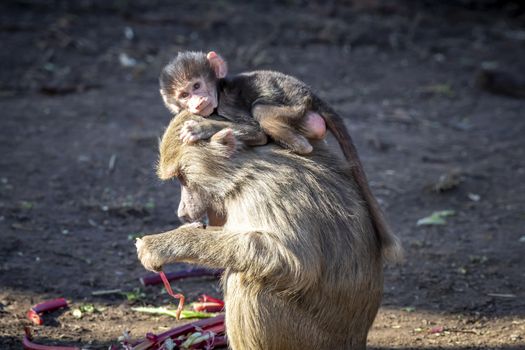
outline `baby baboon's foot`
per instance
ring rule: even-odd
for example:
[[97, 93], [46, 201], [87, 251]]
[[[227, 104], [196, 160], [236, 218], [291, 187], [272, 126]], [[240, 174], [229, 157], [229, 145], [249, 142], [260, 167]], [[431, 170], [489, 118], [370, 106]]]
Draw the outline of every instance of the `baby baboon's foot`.
[[307, 138], [316, 139], [323, 139], [326, 135], [326, 124], [324, 119], [318, 112], [308, 111], [305, 116], [305, 120], [302, 128], [304, 129], [304, 134]]
[[313, 147], [306, 138], [301, 135], [295, 135], [294, 139], [285, 141], [280, 140], [276, 140], [276, 144], [277, 143], [293, 152], [294, 153], [301, 155], [305, 155], [310, 153], [313, 151]]

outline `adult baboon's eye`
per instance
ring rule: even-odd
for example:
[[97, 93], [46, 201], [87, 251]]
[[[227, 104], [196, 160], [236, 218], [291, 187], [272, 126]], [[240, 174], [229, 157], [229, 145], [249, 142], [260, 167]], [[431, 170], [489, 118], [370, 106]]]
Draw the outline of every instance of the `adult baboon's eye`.
[[200, 87], [201, 86], [199, 82], [198, 82], [194, 84], [193, 87], [194, 90], [198, 90]]
[[186, 186], [186, 179], [183, 173], [179, 171], [179, 174], [178, 172], [177, 178], [181, 185]]

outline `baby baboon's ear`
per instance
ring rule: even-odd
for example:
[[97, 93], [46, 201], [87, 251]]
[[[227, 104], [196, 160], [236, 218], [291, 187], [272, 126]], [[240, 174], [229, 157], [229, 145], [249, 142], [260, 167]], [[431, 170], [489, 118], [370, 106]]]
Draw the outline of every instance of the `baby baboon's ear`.
[[232, 129], [226, 128], [218, 132], [211, 137], [210, 142], [218, 144], [225, 146], [226, 152], [226, 157], [231, 157], [235, 151], [237, 141], [235, 137]]
[[221, 79], [225, 77], [227, 75], [227, 71], [228, 71], [226, 62], [217, 53], [213, 51], [211, 51], [207, 54], [207, 58], [215, 73], [217, 79]]

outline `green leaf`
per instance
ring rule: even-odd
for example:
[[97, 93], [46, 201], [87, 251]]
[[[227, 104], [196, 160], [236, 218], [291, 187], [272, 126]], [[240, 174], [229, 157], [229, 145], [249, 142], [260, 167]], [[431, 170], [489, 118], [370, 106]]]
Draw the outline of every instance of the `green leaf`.
[[92, 304], [82, 304], [77, 308], [72, 310], [72, 315], [76, 318], [81, 318], [86, 314], [91, 314], [96, 312], [103, 311], [103, 310], [98, 309]]
[[109, 290], [104, 290], [92, 291], [91, 294], [93, 296], [101, 296], [113, 294], [123, 294], [123, 293], [121, 289], [113, 289]]
[[132, 310], [138, 312], [154, 314], [165, 315], [176, 318], [176, 310], [170, 310], [164, 307], [133, 307]]
[[212, 332], [203, 332], [205, 333], [198, 332], [194, 332], [180, 345], [181, 349], [188, 349], [192, 346], [194, 345], [210, 339], [214, 337], [216, 335]]
[[183, 310], [182, 309], [180, 318], [182, 319], [197, 318], [209, 318], [214, 316], [217, 314], [211, 313], [201, 312], [189, 310]]
[[35, 205], [31, 202], [27, 201], [21, 201], [20, 204], [20, 208], [25, 210], [29, 210], [33, 208], [34, 206]]
[[417, 226], [428, 225], [445, 225], [446, 223], [445, 217], [455, 215], [455, 211], [453, 210], [445, 210], [441, 211], [438, 211], [434, 212], [429, 216], [422, 218], [417, 221]]
[[140, 288], [136, 288], [132, 291], [128, 292], [122, 292], [121, 294], [125, 296], [126, 296], [127, 300], [130, 301], [134, 301], [143, 300], [146, 296], [146, 295]]
[[167, 338], [163, 345], [163, 349], [164, 348], [167, 350], [175, 350], [176, 348], [176, 346], [172, 338]]
[[83, 315], [82, 311], [79, 309], [76, 309], [72, 310], [72, 315], [76, 318], [80, 319]]
[[92, 304], [82, 304], [79, 309], [84, 313], [94, 313], [96, 310], [95, 306]]
[[[134, 311], [146, 313], [164, 315], [176, 318], [176, 309], [168, 309], [165, 307], [135, 307], [130, 309]], [[215, 316], [215, 314], [211, 313], [200, 312], [189, 310], [182, 310], [180, 317], [181, 319], [200, 318], [209, 318]]]
[[452, 98], [456, 95], [451, 85], [447, 83], [441, 83], [443, 84], [439, 84], [431, 85], [427, 86], [422, 89], [423, 92], [428, 93], [435, 95], [441, 95], [447, 97]]
[[154, 200], [150, 198], [145, 204], [144, 207], [149, 210], [153, 210], [155, 207], [155, 202]]

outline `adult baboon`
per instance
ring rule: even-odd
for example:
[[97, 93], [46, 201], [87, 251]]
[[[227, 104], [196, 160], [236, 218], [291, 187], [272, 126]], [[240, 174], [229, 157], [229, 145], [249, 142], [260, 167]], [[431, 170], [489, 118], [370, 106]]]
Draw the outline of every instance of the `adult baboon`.
[[[179, 137], [181, 126], [189, 119], [199, 121], [200, 117], [182, 113], [172, 120], [161, 141], [158, 173], [161, 178], [177, 177], [187, 192], [215, 211], [226, 214], [226, 222], [222, 229], [210, 231], [190, 224], [169, 232], [146, 236], [137, 241], [138, 256], [147, 269], [159, 271], [165, 263], [188, 262], [215, 268], [224, 268], [223, 284], [226, 303], [226, 328], [231, 349], [365, 349], [368, 331], [378, 310], [382, 296], [383, 280], [382, 270], [384, 249], [398, 250], [398, 245], [385, 247], [374, 232], [366, 206], [360, 198], [346, 161], [332, 155], [321, 142], [314, 145], [314, 151], [307, 157], [297, 155], [274, 145], [262, 147], [245, 147], [237, 141], [231, 129], [223, 129], [208, 140], [201, 140], [194, 144], [183, 144]], [[394, 237], [389, 237], [389, 242], [398, 242]]]

